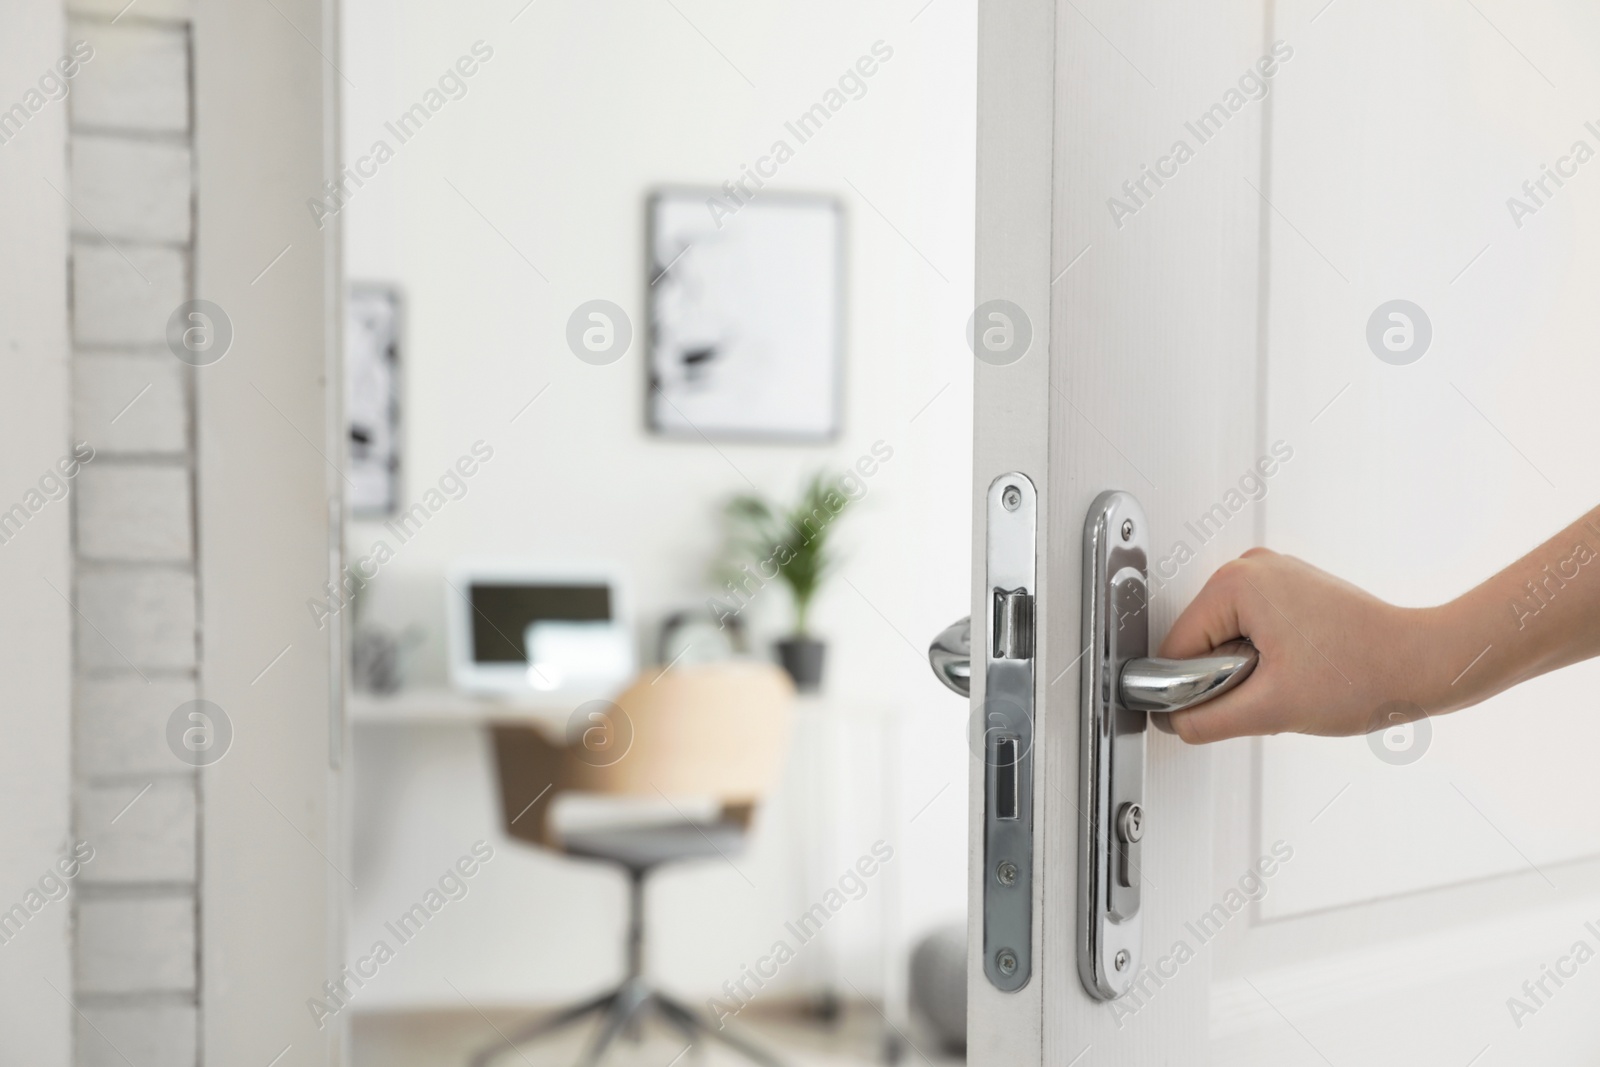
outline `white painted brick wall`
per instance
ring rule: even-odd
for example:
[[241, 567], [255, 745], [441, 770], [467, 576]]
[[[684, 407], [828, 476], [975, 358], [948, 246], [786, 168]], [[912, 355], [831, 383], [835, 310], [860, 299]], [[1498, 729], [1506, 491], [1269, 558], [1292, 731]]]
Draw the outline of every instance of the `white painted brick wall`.
[[148, 992], [191, 992], [195, 986], [195, 910], [192, 895], [125, 899], [78, 897], [75, 983], [79, 994], [139, 993]]
[[79, 565], [77, 608], [89, 625], [78, 625], [76, 646], [80, 670], [125, 672], [130, 669], [194, 669], [196, 658], [195, 577], [189, 572], [157, 568], [119, 569], [92, 569]]
[[188, 420], [182, 364], [166, 352], [155, 355], [79, 353], [73, 360], [74, 437], [93, 445], [99, 456], [133, 453], [181, 455], [187, 446]]
[[193, 181], [190, 144], [189, 53], [193, 0], [67, 0], [69, 40], [87, 39], [96, 52], [73, 82], [70, 97], [74, 435], [98, 450], [73, 487], [77, 677], [74, 696], [75, 833], [97, 849], [75, 893], [75, 1063], [81, 1067], [196, 1067], [199, 1019], [196, 997], [198, 791], [196, 775], [173, 756], [166, 742], [166, 724], [176, 708], [195, 697], [197, 592], [193, 561], [189, 370], [165, 350], [165, 323], [190, 295]]
[[172, 312], [187, 298], [187, 263], [185, 254], [173, 249], [124, 245], [116, 247], [77, 241], [73, 249], [73, 291], [74, 337], [77, 344], [124, 345], [164, 345], [166, 323]]
[[125, 463], [108, 460], [83, 467], [77, 478], [77, 538], [80, 558], [105, 561], [182, 562], [192, 559], [190, 477], [186, 467]]
[[66, 5], [67, 12], [74, 15], [100, 16], [108, 20], [123, 15], [119, 22], [151, 20], [187, 20], [193, 17], [194, 0], [138, 0], [137, 6], [130, 6], [129, 0], [70, 0]]
[[96, 849], [94, 859], [83, 867], [79, 879], [85, 884], [140, 882], [194, 882], [196, 870], [196, 787], [192, 773], [176, 777], [155, 778], [148, 782], [83, 787], [79, 790], [76, 837], [86, 840]]
[[73, 128], [109, 128], [146, 132], [185, 133], [189, 126], [188, 75], [188, 34], [186, 28], [145, 24], [129, 19], [112, 24], [95, 20], [71, 19], [68, 28], [69, 40], [87, 40], [95, 52], [73, 81], [70, 97]]
[[72, 215], [74, 235], [89, 237], [99, 236], [119, 243], [124, 240], [185, 244], [191, 237], [191, 160], [188, 145], [106, 136], [77, 135], [71, 142], [70, 196], [75, 210]]
[[165, 742], [167, 720], [177, 707], [197, 697], [194, 680], [153, 677], [146, 683], [133, 673], [119, 677], [104, 679], [79, 679], [75, 688], [75, 708], [74, 745], [76, 772], [83, 777], [127, 776], [165, 774], [182, 768]]
[[153, 1004], [132, 1006], [81, 1006], [81, 1014], [75, 1017], [76, 1063], [83, 1067], [128, 1067], [129, 1063], [142, 1067], [174, 1067], [196, 1063], [197, 1012], [194, 1006], [178, 1004]]

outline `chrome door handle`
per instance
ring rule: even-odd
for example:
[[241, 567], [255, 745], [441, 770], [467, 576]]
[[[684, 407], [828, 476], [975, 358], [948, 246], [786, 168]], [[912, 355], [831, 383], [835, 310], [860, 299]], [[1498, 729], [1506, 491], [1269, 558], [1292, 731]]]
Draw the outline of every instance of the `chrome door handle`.
[[970, 697], [971, 657], [971, 617], [967, 616], [948, 626], [935, 637], [928, 649], [929, 662], [935, 675], [947, 687], [963, 697]]
[[1247, 640], [1226, 643], [1209, 655], [1190, 659], [1144, 657], [1129, 659], [1120, 671], [1119, 690], [1123, 706], [1136, 711], [1168, 713], [1194, 707], [1228, 691], [1244, 681], [1258, 664], [1258, 652]]
[[[1119, 690], [1123, 706], [1136, 711], [1168, 713], [1197, 706], [1237, 686], [1253, 671], [1259, 658], [1256, 649], [1247, 641], [1234, 641], [1220, 647], [1210, 655], [1189, 659], [1146, 657], [1129, 659], [1120, 671]], [[933, 672], [949, 689], [963, 696], [970, 696], [971, 658], [971, 616], [960, 619], [939, 633], [930, 644], [928, 655]]]

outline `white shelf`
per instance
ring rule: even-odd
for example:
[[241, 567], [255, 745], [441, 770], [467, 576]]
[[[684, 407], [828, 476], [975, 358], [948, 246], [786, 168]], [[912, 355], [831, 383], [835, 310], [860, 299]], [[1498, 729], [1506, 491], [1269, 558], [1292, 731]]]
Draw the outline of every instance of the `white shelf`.
[[[352, 721], [358, 724], [406, 725], [480, 725], [499, 722], [546, 724], [563, 730], [573, 711], [588, 700], [610, 698], [613, 693], [531, 693], [515, 697], [470, 694], [442, 686], [405, 688], [389, 696], [357, 691], [349, 693], [345, 707]], [[797, 695], [795, 709], [799, 716], [882, 719], [892, 714], [892, 709], [878, 704], [839, 700], [826, 694]]]

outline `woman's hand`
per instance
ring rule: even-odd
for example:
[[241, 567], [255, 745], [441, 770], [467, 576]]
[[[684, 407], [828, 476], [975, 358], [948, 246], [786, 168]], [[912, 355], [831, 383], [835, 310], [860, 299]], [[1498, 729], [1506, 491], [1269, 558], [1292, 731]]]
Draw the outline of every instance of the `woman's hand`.
[[1256, 548], [1218, 570], [1173, 626], [1161, 648], [1162, 657], [1197, 657], [1234, 638], [1249, 637], [1260, 653], [1259, 665], [1244, 683], [1207, 704], [1169, 716], [1174, 730], [1191, 744], [1286, 731], [1326, 735], [1359, 734], [1462, 708], [1540, 674], [1600, 655], [1600, 511], [1597, 507], [1480, 585], [1443, 606], [1419, 609], [1398, 608], [1295, 558]]
[[1257, 548], [1220, 568], [1177, 620], [1161, 646], [1160, 656], [1179, 658], [1202, 656], [1229, 640], [1245, 636], [1259, 650], [1259, 664], [1244, 684], [1203, 705], [1170, 715], [1172, 728], [1188, 743], [1204, 743], [1242, 736], [1294, 732], [1324, 735], [1353, 735], [1410, 721], [1436, 709], [1437, 672], [1417, 669], [1440, 651], [1429, 647], [1438, 609], [1402, 609], [1389, 604], [1296, 558]]

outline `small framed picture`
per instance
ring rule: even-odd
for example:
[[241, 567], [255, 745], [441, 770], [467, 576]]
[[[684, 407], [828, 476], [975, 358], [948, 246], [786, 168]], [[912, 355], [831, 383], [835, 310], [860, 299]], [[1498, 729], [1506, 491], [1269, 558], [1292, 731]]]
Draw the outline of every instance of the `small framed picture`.
[[349, 505], [354, 515], [368, 517], [393, 514], [399, 497], [400, 455], [400, 396], [401, 298], [396, 287], [358, 282], [350, 287], [346, 305], [344, 400], [348, 438]]
[[836, 438], [841, 424], [843, 306], [843, 211], [832, 197], [758, 191], [738, 204], [720, 190], [662, 190], [650, 199], [648, 266], [649, 343], [648, 422], [653, 432], [670, 437], [815, 442]]

